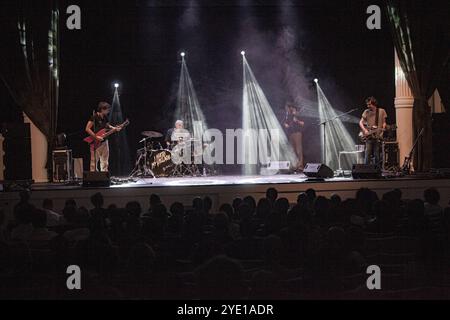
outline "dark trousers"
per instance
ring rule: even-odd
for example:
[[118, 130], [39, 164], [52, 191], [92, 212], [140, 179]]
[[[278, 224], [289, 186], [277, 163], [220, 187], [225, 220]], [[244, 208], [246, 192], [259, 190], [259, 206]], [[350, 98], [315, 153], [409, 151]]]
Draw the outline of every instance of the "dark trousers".
[[365, 164], [371, 164], [380, 165], [380, 151], [381, 143], [379, 140], [375, 139], [370, 139], [366, 141], [365, 150]]

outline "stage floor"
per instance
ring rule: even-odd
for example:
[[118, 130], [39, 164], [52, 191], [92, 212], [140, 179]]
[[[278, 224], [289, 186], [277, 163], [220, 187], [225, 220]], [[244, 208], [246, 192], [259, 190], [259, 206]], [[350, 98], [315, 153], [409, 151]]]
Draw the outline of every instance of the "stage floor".
[[[316, 189], [317, 194], [329, 197], [333, 194], [339, 194], [343, 199], [354, 197], [357, 190], [361, 188], [369, 188], [377, 192], [380, 197], [386, 192], [395, 188], [402, 190], [404, 199], [423, 198], [423, 191], [430, 187], [436, 187], [441, 195], [441, 205], [446, 206], [450, 200], [450, 179], [435, 179], [428, 177], [420, 177], [386, 178], [374, 180], [354, 179], [350, 177], [337, 177], [320, 181], [308, 180], [304, 174], [292, 175], [252, 176], [221, 176], [135, 179], [134, 182], [130, 182], [114, 185], [108, 188], [84, 188], [79, 184], [46, 183], [33, 185], [31, 201], [37, 206], [41, 205], [43, 199], [49, 198], [53, 199], [56, 211], [61, 211], [64, 205], [65, 200], [69, 198], [75, 199], [80, 206], [91, 207], [90, 196], [96, 192], [101, 192], [105, 200], [105, 205], [113, 204], [124, 206], [129, 201], [138, 201], [145, 210], [148, 206], [148, 201], [150, 194], [154, 193], [158, 194], [167, 206], [176, 201], [182, 202], [185, 206], [190, 206], [194, 197], [200, 197], [209, 196], [213, 201], [213, 208], [217, 210], [222, 203], [230, 203], [235, 197], [242, 197], [250, 195], [258, 199], [265, 196], [266, 188], [275, 187], [278, 191], [280, 197], [286, 197], [291, 203], [295, 203], [298, 194], [310, 188]], [[12, 208], [18, 200], [18, 192], [0, 192], [0, 208], [4, 208], [8, 216], [12, 212]]]
[[[201, 186], [222, 186], [245, 185], [272, 184], [282, 184], [301, 183], [308, 182], [308, 178], [303, 174], [289, 174], [291, 175], [249, 176], [199, 176], [195, 176], [160, 178], [133, 178], [131, 182], [129, 178], [112, 178], [113, 183], [110, 188], [146, 188], [182, 186], [186, 187]], [[42, 183], [32, 185], [32, 190], [56, 190], [79, 189], [83, 188], [79, 184], [69, 183]], [[352, 181], [352, 177], [336, 177], [336, 178], [321, 180], [321, 182]]]

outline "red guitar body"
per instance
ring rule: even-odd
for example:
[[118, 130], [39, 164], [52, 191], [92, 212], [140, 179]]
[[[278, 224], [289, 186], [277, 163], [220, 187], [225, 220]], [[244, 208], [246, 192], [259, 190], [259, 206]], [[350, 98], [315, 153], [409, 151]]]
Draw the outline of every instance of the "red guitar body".
[[[90, 145], [91, 149], [93, 148], [95, 149], [99, 147], [104, 141], [99, 141], [95, 139], [91, 136], [89, 136], [82, 140], [84, 141]], [[96, 135], [105, 139], [112, 134], [118, 131], [114, 130], [109, 130], [105, 128], [106, 129], [102, 129], [97, 132], [96, 131]], [[129, 125], [129, 121], [128, 118], [125, 122], [118, 126], [118, 127], [123, 128]]]
[[[85, 138], [84, 141], [89, 144], [91, 148], [98, 148], [103, 141], [99, 141], [95, 140], [92, 136], [89, 136]], [[96, 135], [101, 137], [104, 138], [108, 132], [108, 130], [106, 129], [100, 129], [96, 134]]]

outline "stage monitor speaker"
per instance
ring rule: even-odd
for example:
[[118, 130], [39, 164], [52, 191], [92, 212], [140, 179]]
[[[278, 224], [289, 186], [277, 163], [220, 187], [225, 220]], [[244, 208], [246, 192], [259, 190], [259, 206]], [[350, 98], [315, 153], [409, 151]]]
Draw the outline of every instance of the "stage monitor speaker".
[[100, 187], [109, 187], [111, 183], [110, 181], [110, 177], [109, 172], [95, 172], [85, 171], [83, 174], [83, 181], [82, 186], [85, 187], [93, 188]]
[[303, 172], [308, 178], [323, 179], [329, 178], [333, 178], [334, 174], [333, 170], [324, 164], [318, 163], [307, 163], [305, 167], [304, 168]]
[[354, 164], [352, 170], [352, 175], [353, 179], [378, 179], [382, 177], [381, 173], [381, 169], [378, 166], [370, 164], [371, 165], [361, 164]]

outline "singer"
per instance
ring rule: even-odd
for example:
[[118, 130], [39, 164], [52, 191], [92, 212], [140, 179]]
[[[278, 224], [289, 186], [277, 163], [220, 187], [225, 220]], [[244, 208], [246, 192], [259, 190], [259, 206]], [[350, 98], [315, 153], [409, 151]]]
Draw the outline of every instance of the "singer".
[[303, 146], [303, 136], [304, 122], [300, 118], [300, 112], [296, 106], [291, 103], [286, 103], [286, 116], [284, 122], [284, 126], [291, 145], [298, 160], [296, 164], [292, 164], [292, 167], [295, 172], [302, 172], [304, 167]]

